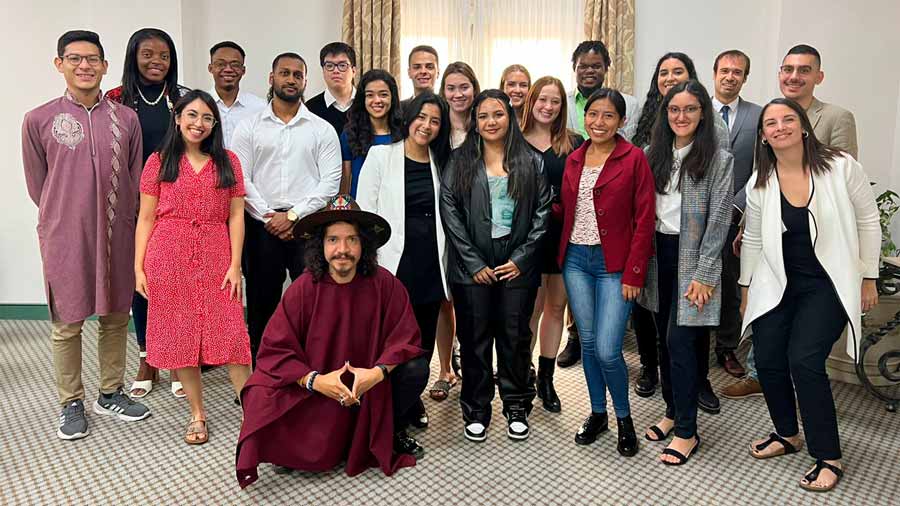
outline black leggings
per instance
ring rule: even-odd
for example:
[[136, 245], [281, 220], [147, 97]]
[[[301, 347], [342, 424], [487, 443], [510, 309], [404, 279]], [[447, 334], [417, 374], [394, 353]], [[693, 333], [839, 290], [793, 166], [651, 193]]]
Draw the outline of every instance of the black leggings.
[[786, 289], [779, 306], [752, 322], [753, 342], [759, 379], [776, 432], [783, 437], [798, 435], [797, 403], [801, 414], [809, 454], [817, 459], [836, 460], [841, 458], [841, 454], [834, 400], [824, 365], [834, 343], [838, 340], [849, 320], [828, 277], [789, 275]]

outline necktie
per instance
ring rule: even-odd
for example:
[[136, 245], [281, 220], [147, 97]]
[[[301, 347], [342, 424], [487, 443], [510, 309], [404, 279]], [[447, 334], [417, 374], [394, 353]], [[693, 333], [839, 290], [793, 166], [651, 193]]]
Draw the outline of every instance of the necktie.
[[730, 130], [729, 121], [729, 116], [730, 108], [728, 105], [724, 105], [721, 109], [720, 112], [723, 119], [726, 125]]

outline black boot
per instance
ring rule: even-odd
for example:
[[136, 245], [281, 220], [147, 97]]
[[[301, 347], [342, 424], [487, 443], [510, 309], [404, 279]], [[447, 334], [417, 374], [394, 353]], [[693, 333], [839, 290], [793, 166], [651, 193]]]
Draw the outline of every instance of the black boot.
[[547, 411], [557, 413], [561, 411], [561, 405], [560, 400], [555, 390], [553, 382], [553, 378], [555, 366], [555, 362], [553, 358], [548, 358], [541, 356], [539, 358], [539, 367], [537, 375], [537, 395], [542, 401], [543, 408]]
[[576, 434], [575, 439], [576, 444], [583, 445], [588, 445], [594, 442], [599, 434], [608, 430], [608, 417], [607, 413], [596, 413], [592, 412], [584, 421], [582, 425]]
[[617, 418], [618, 436], [617, 450], [622, 456], [629, 457], [636, 455], [638, 451], [638, 443], [631, 417], [629, 416], [623, 418]]
[[413, 438], [408, 435], [404, 429], [394, 434], [393, 443], [393, 451], [397, 454], [406, 454], [414, 456], [417, 459], [421, 459], [424, 455], [425, 452], [423, 447]]
[[642, 366], [640, 375], [635, 383], [634, 388], [636, 394], [641, 397], [652, 397], [655, 393], [658, 382], [658, 374], [657, 370]]
[[580, 340], [577, 332], [574, 333], [570, 332], [565, 348], [559, 355], [557, 359], [557, 363], [559, 367], [566, 368], [576, 364], [581, 358], [581, 349]]

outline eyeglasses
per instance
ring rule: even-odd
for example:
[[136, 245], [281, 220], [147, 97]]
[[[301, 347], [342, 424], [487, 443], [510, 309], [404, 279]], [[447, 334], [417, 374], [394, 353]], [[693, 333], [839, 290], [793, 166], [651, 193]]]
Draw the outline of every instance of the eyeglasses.
[[62, 57], [68, 63], [74, 67], [79, 66], [83, 60], [87, 60], [88, 64], [92, 66], [96, 66], [100, 65], [103, 60], [99, 55], [87, 55], [69, 54]]
[[702, 110], [702, 106], [689, 106], [682, 108], [675, 106], [668, 106], [667, 110], [669, 115], [677, 117], [683, 112], [686, 116], [690, 116]]
[[216, 123], [215, 117], [212, 115], [206, 114], [202, 116], [193, 111], [189, 111], [184, 113], [184, 117], [188, 122], [193, 124], [199, 119], [203, 125], [207, 127], [213, 127]]
[[780, 67], [780, 71], [784, 74], [792, 74], [796, 71], [799, 75], [804, 76], [810, 75], [813, 71], [812, 67], [807, 65], [796, 67], [792, 65], [784, 65]]
[[343, 61], [338, 63], [330, 62], [325, 62], [322, 67], [327, 71], [332, 71], [337, 69], [341, 72], [345, 72], [352, 66], [347, 62]]
[[216, 60], [212, 65], [215, 70], [220, 71], [226, 68], [226, 67], [230, 67], [232, 70], [239, 71], [244, 69], [244, 65], [238, 61], [233, 61], [227, 62], [220, 60]]

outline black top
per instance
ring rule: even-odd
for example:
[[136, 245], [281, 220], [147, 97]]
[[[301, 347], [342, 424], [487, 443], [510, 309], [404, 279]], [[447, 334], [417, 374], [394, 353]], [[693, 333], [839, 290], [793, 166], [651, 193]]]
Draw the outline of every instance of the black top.
[[397, 271], [397, 277], [406, 287], [412, 304], [422, 304], [435, 302], [444, 298], [437, 247], [434, 186], [429, 162], [418, 162], [405, 157], [405, 204], [406, 212], [404, 248]]
[[809, 228], [809, 213], [807, 207], [794, 207], [781, 192], [781, 201], [782, 223], [786, 229], [782, 235], [782, 243], [785, 271], [787, 275], [799, 275], [811, 277], [827, 277], [826, 273], [815, 255]]
[[[142, 130], [143, 154], [143, 160], [146, 161], [152, 153], [158, 150], [168, 129], [171, 114], [166, 97], [162, 97], [156, 104], [151, 106], [138, 97], [136, 110]], [[139, 84], [140, 91], [147, 100], [152, 101], [156, 100], [162, 92], [164, 83], [146, 85]]]
[[347, 121], [347, 113], [343, 112], [336, 108], [336, 101], [332, 105], [326, 107], [324, 95], [324, 91], [305, 102], [310, 111], [328, 122], [335, 130], [338, 136], [340, 136]]
[[[542, 152], [529, 144], [535, 152], [543, 158], [544, 167], [554, 198], [554, 202], [559, 202], [562, 180], [566, 162], [567, 155], [558, 155], [554, 152], [552, 146]], [[570, 135], [571, 141], [573, 146], [572, 150], [578, 149], [584, 141], [583, 137], [576, 135]]]

